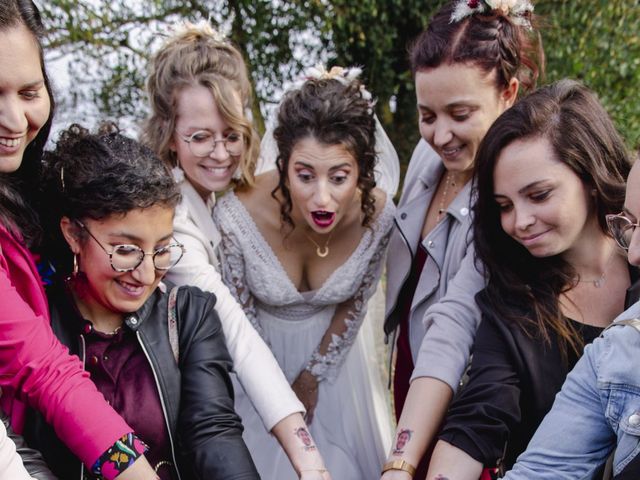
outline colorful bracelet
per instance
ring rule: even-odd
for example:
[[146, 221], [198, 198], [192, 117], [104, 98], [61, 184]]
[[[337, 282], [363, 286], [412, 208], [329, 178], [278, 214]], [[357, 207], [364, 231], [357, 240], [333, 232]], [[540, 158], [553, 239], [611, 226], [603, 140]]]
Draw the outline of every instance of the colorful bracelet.
[[407, 472], [412, 478], [416, 472], [416, 468], [412, 465], [406, 461], [402, 459], [398, 459], [385, 463], [382, 469], [382, 475], [387, 471], [392, 470], [398, 470]]
[[131, 432], [118, 439], [106, 452], [104, 452], [92, 466], [91, 471], [94, 475], [108, 479], [112, 479], [123, 472], [148, 450], [148, 446], [140, 439]]

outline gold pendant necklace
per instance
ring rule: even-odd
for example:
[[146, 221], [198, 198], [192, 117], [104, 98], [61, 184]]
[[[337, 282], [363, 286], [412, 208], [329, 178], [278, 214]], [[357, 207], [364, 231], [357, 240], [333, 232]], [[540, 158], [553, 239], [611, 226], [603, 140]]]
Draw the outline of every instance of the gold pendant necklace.
[[316, 247], [316, 255], [321, 258], [327, 257], [329, 253], [329, 243], [333, 234], [334, 230], [329, 233], [327, 240], [323, 246], [319, 245], [306, 231], [302, 231], [305, 235]]

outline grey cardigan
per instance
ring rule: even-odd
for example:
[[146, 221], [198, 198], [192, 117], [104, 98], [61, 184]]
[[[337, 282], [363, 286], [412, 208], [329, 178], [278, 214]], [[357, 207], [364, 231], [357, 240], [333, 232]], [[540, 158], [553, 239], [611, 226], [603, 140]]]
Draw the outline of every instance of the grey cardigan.
[[409, 318], [409, 338], [415, 367], [411, 379], [418, 377], [434, 377], [448, 384], [455, 392], [466, 367], [477, 328], [480, 321], [480, 313], [474, 298], [476, 293], [486, 285], [483, 274], [476, 268], [471, 226], [471, 182], [467, 183], [447, 208], [446, 217], [421, 241], [421, 231], [427, 211], [444, 169], [441, 159], [424, 140], [420, 140], [414, 151], [406, 175], [403, 191], [395, 217], [395, 227], [391, 236], [387, 266], [387, 283], [385, 331], [388, 335], [397, 330], [403, 308], [398, 300], [411, 268], [420, 242], [428, 255], [414, 294]]

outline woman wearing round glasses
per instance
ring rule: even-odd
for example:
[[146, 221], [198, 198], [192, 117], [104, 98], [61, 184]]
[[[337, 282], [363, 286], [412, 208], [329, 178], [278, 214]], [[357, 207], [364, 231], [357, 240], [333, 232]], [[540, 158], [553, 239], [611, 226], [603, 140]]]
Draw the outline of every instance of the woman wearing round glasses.
[[[615, 448], [612, 470], [616, 480], [637, 480], [640, 476], [640, 371], [637, 360], [640, 355], [640, 302], [637, 302], [618, 317], [602, 336], [585, 348], [584, 354], [568, 377], [549, 412], [527, 448], [505, 480], [532, 479], [574, 480], [590, 478]], [[628, 260], [632, 265], [640, 266], [640, 238], [637, 234], [640, 216], [640, 163], [636, 162], [629, 175], [624, 210], [620, 214], [606, 216], [609, 229], [619, 246], [628, 252]]]
[[[233, 408], [233, 390], [229, 374], [231, 362], [218, 316], [214, 308], [216, 297], [191, 286], [170, 290], [161, 282], [167, 270], [176, 265], [184, 254], [184, 247], [173, 239], [174, 209], [180, 198], [179, 190], [164, 165], [150, 150], [110, 129], [94, 136], [75, 124], [63, 134], [55, 150], [44, 157], [44, 196], [51, 201], [45, 215], [48, 252], [59, 278], [48, 291], [53, 331], [70, 351], [80, 357], [96, 386], [114, 408], [135, 430], [148, 447], [147, 457], [161, 480], [188, 478], [225, 479], [259, 479], [243, 439], [241, 423]], [[32, 445], [41, 450], [52, 469], [61, 478], [76, 478], [81, 469], [78, 460], [63, 447], [41, 415], [31, 411], [24, 431]], [[105, 474], [127, 460], [126, 453], [104, 457], [101, 472]]]
[[245, 425], [246, 431], [254, 428], [272, 433], [284, 450], [300, 478], [307, 480], [327, 480], [329, 476], [315, 443], [308, 447], [302, 439], [311, 438], [303, 417], [304, 407], [295, 395], [271, 352], [223, 282], [219, 272], [218, 247], [221, 237], [212, 217], [216, 196], [235, 186], [252, 186], [260, 139], [245, 112], [251, 104], [251, 89], [248, 74], [241, 54], [231, 43], [212, 30], [206, 22], [195, 25], [186, 24], [176, 29], [151, 59], [147, 87], [151, 113], [143, 127], [142, 138], [173, 171], [182, 195], [174, 220], [175, 237], [186, 246], [187, 252], [179, 264], [169, 272], [168, 278], [179, 285], [194, 285], [217, 296], [216, 309], [221, 320], [229, 352], [233, 361], [237, 404], [246, 395], [259, 414], [259, 421], [253, 426]]

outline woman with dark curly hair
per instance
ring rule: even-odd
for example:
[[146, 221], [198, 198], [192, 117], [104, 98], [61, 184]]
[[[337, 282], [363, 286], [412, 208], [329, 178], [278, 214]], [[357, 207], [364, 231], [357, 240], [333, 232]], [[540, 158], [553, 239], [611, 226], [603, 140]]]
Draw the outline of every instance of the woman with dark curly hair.
[[[95, 135], [74, 124], [60, 137], [55, 150], [44, 155], [43, 187], [49, 206], [43, 218], [47, 231], [46, 254], [55, 267], [56, 278], [48, 293], [53, 331], [72, 353], [84, 359], [84, 365], [98, 389], [149, 447], [147, 458], [161, 480], [192, 479], [251, 480], [259, 478], [243, 440], [241, 422], [233, 407], [233, 390], [229, 374], [232, 366], [221, 325], [215, 309], [216, 297], [195, 287], [176, 287], [162, 282], [165, 273], [181, 259], [185, 248], [173, 238], [173, 215], [181, 194], [169, 171], [151, 150], [120, 134], [110, 125]], [[81, 471], [78, 459], [62, 446], [43, 416], [35, 412], [27, 418], [25, 434], [29, 443], [41, 451], [59, 478], [77, 478]], [[100, 468], [103, 475], [113, 470], [116, 456], [105, 459]]]
[[[303, 84], [286, 93], [280, 106], [273, 138], [277, 147], [277, 170], [258, 175], [254, 188], [239, 188], [220, 199], [213, 214], [222, 235], [221, 259], [224, 278], [260, 331], [307, 411], [307, 422], [329, 470], [340, 479], [355, 480], [374, 478], [381, 466], [390, 429], [381, 382], [376, 379], [375, 353], [360, 328], [365, 317], [367, 302], [378, 284], [395, 208], [390, 196], [376, 186], [374, 171], [378, 161], [376, 120], [370, 95], [356, 78], [360, 70], [335, 68], [328, 72], [318, 68], [310, 70]], [[254, 457], [264, 478], [290, 479], [295, 477], [264, 433], [250, 428], [245, 436], [250, 448], [259, 446]], [[246, 426], [256, 414], [248, 403], [238, 409]]]

